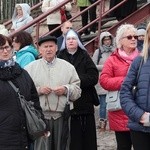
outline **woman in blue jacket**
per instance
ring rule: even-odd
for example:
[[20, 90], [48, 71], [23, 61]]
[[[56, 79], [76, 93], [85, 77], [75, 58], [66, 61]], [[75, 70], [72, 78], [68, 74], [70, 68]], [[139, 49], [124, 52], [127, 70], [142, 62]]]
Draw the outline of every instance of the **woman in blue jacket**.
[[13, 47], [16, 52], [15, 54], [16, 60], [17, 63], [23, 68], [28, 64], [36, 59], [37, 59], [38, 55], [38, 52], [33, 43], [33, 40], [31, 35], [25, 31], [23, 31], [16, 33], [13, 37], [13, 44], [12, 42]]
[[[130, 69], [126, 78], [122, 86], [120, 94], [121, 105], [123, 109], [129, 118], [128, 127], [130, 128], [132, 141], [134, 150], [149, 150], [150, 148], [150, 22], [147, 27], [145, 36], [143, 49], [142, 53], [142, 57], [140, 56], [135, 59], [131, 65]], [[141, 67], [139, 77], [137, 83], [137, 89], [135, 97], [133, 96], [132, 92], [132, 88], [136, 83], [136, 79], [140, 64], [140, 63], [143, 58], [143, 63]]]

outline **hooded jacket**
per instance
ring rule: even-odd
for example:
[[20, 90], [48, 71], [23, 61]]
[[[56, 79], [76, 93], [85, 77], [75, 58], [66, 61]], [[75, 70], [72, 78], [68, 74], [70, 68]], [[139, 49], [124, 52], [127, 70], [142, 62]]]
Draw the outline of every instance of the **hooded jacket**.
[[[16, 4], [14, 12], [12, 18], [12, 25], [11, 29], [17, 30], [18, 29], [22, 27], [33, 20], [32, 16], [30, 16], [30, 6], [29, 5], [25, 3], [20, 3], [22, 4]], [[22, 8], [23, 14], [24, 15], [20, 18], [17, 18], [17, 13], [16, 9], [18, 5]], [[33, 31], [33, 26], [30, 27], [25, 30], [25, 31], [29, 33], [32, 33]]]
[[30, 46], [26, 46], [21, 49], [20, 50], [16, 52], [16, 62], [23, 68], [28, 64], [33, 61], [38, 57], [38, 52], [36, 48], [32, 45], [28, 45]]
[[[98, 50], [97, 48], [94, 53], [92, 58], [99, 72], [99, 74], [101, 73], [104, 63], [106, 60], [114, 50], [115, 49], [114, 44], [114, 37], [108, 32], [102, 32], [100, 35], [99, 41], [100, 45]], [[98, 96], [99, 95], [103, 95], [107, 93], [107, 91], [101, 87], [100, 83], [97, 83], [96, 87], [95, 85]], [[109, 46], [107, 46], [103, 45], [102, 39], [103, 41], [104, 37], [108, 37], [109, 35], [111, 38], [112, 44]], [[99, 62], [98, 60], [99, 54], [100, 56]]]

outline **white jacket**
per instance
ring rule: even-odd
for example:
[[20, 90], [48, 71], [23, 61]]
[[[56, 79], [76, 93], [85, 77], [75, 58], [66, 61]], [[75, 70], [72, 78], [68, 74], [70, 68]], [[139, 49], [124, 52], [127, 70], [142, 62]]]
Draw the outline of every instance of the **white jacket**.
[[[18, 29], [22, 27], [33, 20], [32, 16], [30, 16], [30, 6], [29, 5], [25, 3], [20, 3], [22, 4], [16, 4], [14, 12], [12, 18], [12, 25], [11, 29], [17, 30]], [[18, 19], [17, 16], [16, 8], [18, 5], [22, 8], [23, 14], [23, 16], [22, 17]], [[33, 26], [30, 27], [25, 30], [25, 31], [31, 34], [33, 31]]]
[[[42, 8], [42, 12], [47, 12], [47, 11], [52, 9], [57, 6], [65, 0], [43, 0]], [[50, 25], [57, 24], [61, 24], [61, 15], [59, 10], [56, 11], [47, 16], [47, 24]], [[65, 10], [70, 11], [71, 11], [72, 8], [71, 3], [67, 3], [65, 6]]]

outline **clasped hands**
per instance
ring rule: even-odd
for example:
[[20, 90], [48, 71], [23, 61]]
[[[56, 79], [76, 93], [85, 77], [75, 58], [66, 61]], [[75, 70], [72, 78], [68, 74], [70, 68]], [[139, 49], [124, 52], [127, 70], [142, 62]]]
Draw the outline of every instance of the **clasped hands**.
[[64, 86], [59, 86], [55, 88], [51, 88], [47, 86], [42, 86], [44, 87], [40, 87], [38, 92], [43, 95], [47, 95], [53, 92], [54, 93], [59, 96], [63, 95], [67, 93], [67, 88]]

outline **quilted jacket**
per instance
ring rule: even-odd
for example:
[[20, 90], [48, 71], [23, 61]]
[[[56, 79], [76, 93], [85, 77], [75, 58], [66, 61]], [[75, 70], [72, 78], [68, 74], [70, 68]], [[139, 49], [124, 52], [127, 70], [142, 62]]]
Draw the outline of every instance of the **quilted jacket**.
[[[110, 57], [108, 58], [104, 64], [104, 66], [102, 70], [102, 72], [100, 76], [99, 81], [102, 87], [107, 90], [113, 91], [120, 90], [121, 86], [128, 71], [130, 64], [128, 63], [123, 59], [122, 59], [118, 53], [118, 50], [116, 50], [116, 51], [112, 53]], [[108, 112], [108, 117], [110, 129], [116, 131], [127, 131], [129, 130], [127, 127], [128, 118], [123, 111], [124, 110], [118, 110], [120, 111]]]
[[134, 99], [131, 91], [132, 87], [135, 83], [138, 70], [140, 63], [141, 57], [137, 57], [133, 62], [131, 66], [128, 74], [122, 86], [120, 94], [121, 100], [121, 104], [123, 109], [129, 118], [129, 120], [128, 127], [133, 130], [145, 132], [150, 132], [150, 127], [144, 127], [140, 122], [141, 117], [144, 113], [145, 112], [150, 112], [150, 68], [150, 56], [147, 61], [143, 63], [141, 68], [139, 78], [137, 84], [137, 90], [135, 98]]

